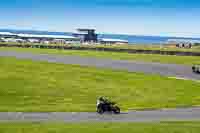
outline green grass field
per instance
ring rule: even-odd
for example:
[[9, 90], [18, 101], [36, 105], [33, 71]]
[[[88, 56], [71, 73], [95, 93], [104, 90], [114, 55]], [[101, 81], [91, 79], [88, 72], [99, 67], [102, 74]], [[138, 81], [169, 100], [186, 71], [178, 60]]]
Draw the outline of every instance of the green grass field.
[[148, 75], [137, 73], [129, 73], [125, 71], [114, 71], [107, 69], [100, 69], [89, 67], [82, 67], [74, 65], [53, 64], [44, 62], [35, 62], [28, 60], [20, 60], [13, 58], [0, 57], [0, 111], [8, 112], [17, 111], [37, 111], [45, 112], [48, 111], [71, 111], [75, 112], [84, 111], [95, 111], [96, 102], [96, 98], [103, 95], [111, 98], [120, 104], [123, 111], [130, 109], [173, 107], [185, 106], [200, 105], [200, 85], [198, 82], [173, 79], [156, 75]]
[[0, 126], [0, 132], [3, 133], [123, 133], [121, 132], [128, 133], [199, 133], [200, 129], [200, 123], [198, 122], [180, 122], [174, 123], [170, 122], [166, 123], [167, 122], [164, 122], [160, 123], [110, 123], [79, 123], [75, 124], [53, 123], [20, 123], [16, 124], [6, 123], [1, 123]]
[[35, 53], [48, 54], [52, 54], [71, 55], [75, 55], [88, 57], [105, 58], [117, 59], [126, 60], [138, 61], [157, 62], [163, 63], [178, 64], [190, 65], [195, 64], [200, 64], [200, 57], [196, 56], [175, 56], [150, 54], [131, 54], [127, 53], [109, 52], [104, 52], [92, 51], [74, 50], [65, 50], [47, 49], [28, 48], [2, 48], [1, 46], [0, 51], [9, 51], [28, 52]]

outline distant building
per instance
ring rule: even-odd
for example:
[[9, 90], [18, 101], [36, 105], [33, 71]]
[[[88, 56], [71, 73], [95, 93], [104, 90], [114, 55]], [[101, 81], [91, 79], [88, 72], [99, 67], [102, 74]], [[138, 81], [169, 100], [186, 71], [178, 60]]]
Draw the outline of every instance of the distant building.
[[177, 46], [175, 47], [184, 48], [191, 48], [193, 44], [191, 43], [179, 43], [175, 45]]
[[0, 38], [16, 38], [17, 36], [18, 35], [8, 32], [0, 32]]
[[6, 38], [2, 39], [3, 41], [4, 42], [9, 42], [18, 43], [22, 43], [27, 42], [25, 40], [16, 38]]
[[192, 45], [193, 47], [196, 43], [200, 43], [200, 40], [193, 40], [179, 39], [170, 39], [167, 41], [167, 45], [171, 47], [184, 48], [192, 48]]
[[60, 35], [44, 35], [28, 34], [15, 34], [7, 32], [0, 32], [0, 41], [3, 42], [23, 42], [40, 43], [55, 43], [53, 42], [66, 44], [71, 43], [80, 43], [80, 39], [76, 37], [72, 36]]
[[83, 42], [96, 43], [98, 40], [98, 36], [95, 32], [95, 29], [77, 29], [77, 33], [72, 34], [76, 37], [78, 37], [82, 40], [80, 41]]
[[74, 35], [73, 36], [59, 35], [48, 35], [30, 34], [15, 34], [8, 32], [0, 32], [0, 41], [3, 42], [9, 42], [32, 43], [37, 43], [54, 44], [75, 44], [80, 43], [85, 45], [86, 44], [107, 44], [128, 44], [128, 41], [126, 40], [116, 39], [112, 39], [106, 38], [98, 39], [98, 35], [95, 33], [95, 29], [77, 29], [77, 32], [72, 34]]
[[37, 42], [49, 44], [50, 43], [60, 43], [65, 44], [71, 42], [71, 43], [75, 43], [80, 42], [80, 39], [76, 37], [63, 35], [42, 35], [26, 34], [18, 34], [18, 37], [22, 39], [26, 40], [30, 42]]
[[28, 42], [33, 43], [40, 43], [39, 39], [27, 39]]
[[51, 41], [51, 43], [56, 44], [65, 44], [66, 42], [66, 40], [64, 39], [55, 39]]
[[128, 41], [126, 40], [116, 39], [102, 38], [103, 39], [99, 39], [99, 42], [102, 44], [128, 44]]
[[2, 38], [2, 41], [5, 42], [17, 42], [15, 38]]

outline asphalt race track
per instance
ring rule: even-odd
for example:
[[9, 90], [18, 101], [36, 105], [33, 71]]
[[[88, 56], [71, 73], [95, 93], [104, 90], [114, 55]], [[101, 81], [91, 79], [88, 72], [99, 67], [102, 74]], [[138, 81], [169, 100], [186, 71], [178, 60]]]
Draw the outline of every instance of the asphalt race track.
[[[98, 121], [109, 122], [151, 122], [156, 121], [154, 122], [165, 121], [196, 121], [194, 120], [200, 121], [200, 108], [189, 108], [185, 109], [164, 110], [144, 111], [134, 111], [126, 113], [123, 113], [119, 115], [108, 114], [100, 115], [94, 112], [94, 113], [81, 112], [79, 113], [56, 112], [48, 113], [40, 113], [34, 112], [36, 113], [4, 112], [0, 112], [0, 122], [13, 121], [11, 122], [37, 121], [41, 122], [42, 121], [53, 121], [76, 122]], [[103, 68], [110, 68], [118, 70], [127, 70], [131, 72], [142, 72], [152, 74], [158, 74], [170, 77], [176, 77], [188, 79], [193, 80], [200, 80], [200, 75], [194, 74], [192, 71], [191, 67], [181, 65], [169, 64], [152, 63], [131, 61], [115, 60], [107, 59], [99, 59], [86, 57], [72, 56], [56, 55], [38, 54], [24, 53], [8, 51], [1, 51], [0, 56], [5, 57], [15, 57], [19, 59], [30, 59], [38, 61], [47, 61], [53, 63], [73, 64], [77, 64], [83, 66], [93, 66]]]
[[183, 109], [165, 110], [145, 111], [135, 111], [126, 113], [116, 114], [118, 115], [112, 114], [105, 114], [101, 115], [96, 113], [88, 113], [84, 112], [76, 113], [58, 112], [40, 113], [32, 113], [8, 112], [4, 113], [4, 112], [0, 113], [0, 122], [151, 122], [172, 121], [199, 121], [200, 119], [200, 108], [192, 108], [188, 109]]
[[108, 68], [120, 70], [126, 70], [130, 72], [142, 72], [152, 74], [159, 74], [165, 76], [171, 77], [175, 77], [193, 80], [200, 80], [200, 75], [196, 74], [192, 72], [192, 68], [187, 66], [182, 65], [154, 63], [148, 62], [129, 61], [121, 60], [101, 59], [86, 57], [74, 56], [56, 55], [40, 54], [24, 53], [9, 51], [0, 51], [0, 56], [11, 57], [15, 57], [19, 59], [30, 59], [38, 61], [47, 61], [53, 63], [73, 64], [75, 64], [83, 66], [91, 66], [103, 68]]

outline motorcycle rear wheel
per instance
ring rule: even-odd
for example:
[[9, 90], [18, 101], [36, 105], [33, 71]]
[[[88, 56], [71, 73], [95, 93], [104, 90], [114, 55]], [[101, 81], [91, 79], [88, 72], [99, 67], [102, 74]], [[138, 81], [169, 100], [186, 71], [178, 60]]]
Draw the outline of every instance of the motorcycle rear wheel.
[[99, 108], [97, 109], [97, 113], [102, 114], [104, 113], [103, 109]]

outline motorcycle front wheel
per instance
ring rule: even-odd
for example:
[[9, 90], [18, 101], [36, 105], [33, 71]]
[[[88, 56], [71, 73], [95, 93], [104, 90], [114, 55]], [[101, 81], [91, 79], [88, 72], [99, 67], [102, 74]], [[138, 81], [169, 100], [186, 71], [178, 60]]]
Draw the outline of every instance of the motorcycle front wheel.
[[120, 108], [116, 106], [113, 111], [115, 114], [120, 114]]

